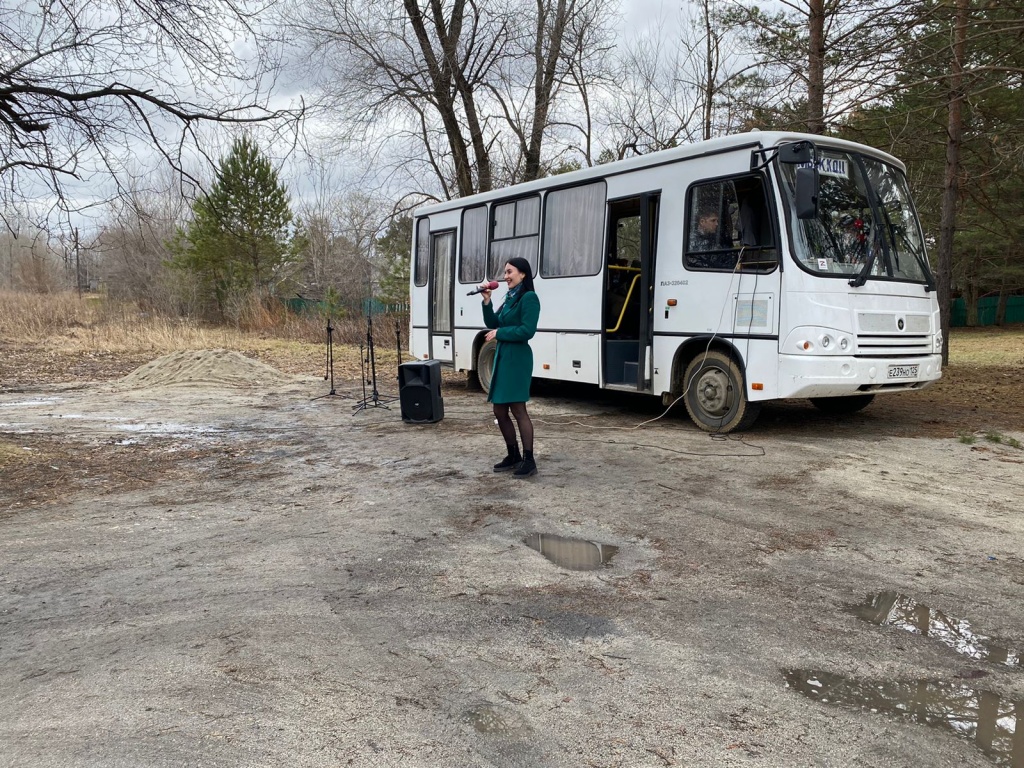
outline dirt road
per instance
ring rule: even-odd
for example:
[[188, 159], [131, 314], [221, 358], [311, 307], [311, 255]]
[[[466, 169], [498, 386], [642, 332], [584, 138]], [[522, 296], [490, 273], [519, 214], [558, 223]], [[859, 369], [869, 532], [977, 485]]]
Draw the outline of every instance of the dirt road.
[[547, 390], [530, 405], [537, 424], [539, 475], [523, 482], [491, 473], [502, 444], [481, 395], [453, 387], [445, 392], [445, 420], [433, 425], [405, 425], [396, 406], [352, 412], [360, 388], [349, 383], [327, 398], [323, 380], [293, 379], [237, 362], [236, 375], [45, 386], [0, 395], [0, 766], [947, 766], [1024, 765], [1024, 514], [1024, 451], [1008, 443], [1024, 434], [1009, 431], [1002, 443], [900, 435], [929, 431], [893, 403], [840, 423], [799, 404], [774, 407], [743, 439], [714, 439], [672, 416], [633, 430], [658, 412], [646, 403]]

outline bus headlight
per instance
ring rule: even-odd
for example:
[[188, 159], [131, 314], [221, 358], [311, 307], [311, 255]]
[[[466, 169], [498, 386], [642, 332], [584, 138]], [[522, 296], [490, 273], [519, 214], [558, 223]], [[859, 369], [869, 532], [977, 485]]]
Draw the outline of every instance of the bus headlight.
[[849, 340], [844, 336], [838, 335], [834, 336], [828, 333], [824, 333], [819, 338], [821, 351], [826, 354], [841, 354], [846, 352], [849, 347]]
[[821, 327], [810, 327], [804, 326], [793, 330], [781, 348], [786, 349], [794, 349], [801, 354], [824, 355], [846, 355], [851, 354], [853, 346], [852, 339], [842, 331]]

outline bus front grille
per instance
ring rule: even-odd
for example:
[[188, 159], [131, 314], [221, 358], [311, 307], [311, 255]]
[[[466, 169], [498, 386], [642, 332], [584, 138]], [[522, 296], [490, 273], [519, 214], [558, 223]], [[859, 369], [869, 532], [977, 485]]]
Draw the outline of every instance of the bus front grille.
[[930, 354], [933, 350], [930, 335], [913, 335], [909, 334], [891, 335], [876, 335], [862, 334], [857, 336], [857, 357], [913, 357]]

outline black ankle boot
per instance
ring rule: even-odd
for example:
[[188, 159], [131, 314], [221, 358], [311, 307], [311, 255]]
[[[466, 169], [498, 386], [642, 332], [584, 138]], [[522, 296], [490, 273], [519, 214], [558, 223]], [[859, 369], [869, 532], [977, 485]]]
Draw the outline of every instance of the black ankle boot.
[[492, 467], [495, 472], [502, 472], [514, 470], [523, 459], [517, 444], [508, 444], [508, 455], [500, 462]]
[[524, 478], [536, 474], [537, 466], [532, 451], [525, 451], [523, 460], [514, 471], [514, 476], [518, 478]]

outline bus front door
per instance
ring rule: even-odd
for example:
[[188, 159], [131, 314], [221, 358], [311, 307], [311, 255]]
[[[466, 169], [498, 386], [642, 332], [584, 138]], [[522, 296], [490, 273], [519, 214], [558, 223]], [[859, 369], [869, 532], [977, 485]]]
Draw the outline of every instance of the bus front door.
[[451, 364], [454, 360], [453, 345], [453, 310], [455, 231], [432, 233], [431, 240], [431, 269], [429, 277], [430, 313], [429, 323], [430, 329], [430, 358]]
[[659, 193], [651, 192], [634, 197], [609, 202], [608, 252], [605, 273], [603, 356], [604, 386], [610, 388], [651, 392], [653, 324], [653, 298], [659, 203]]

